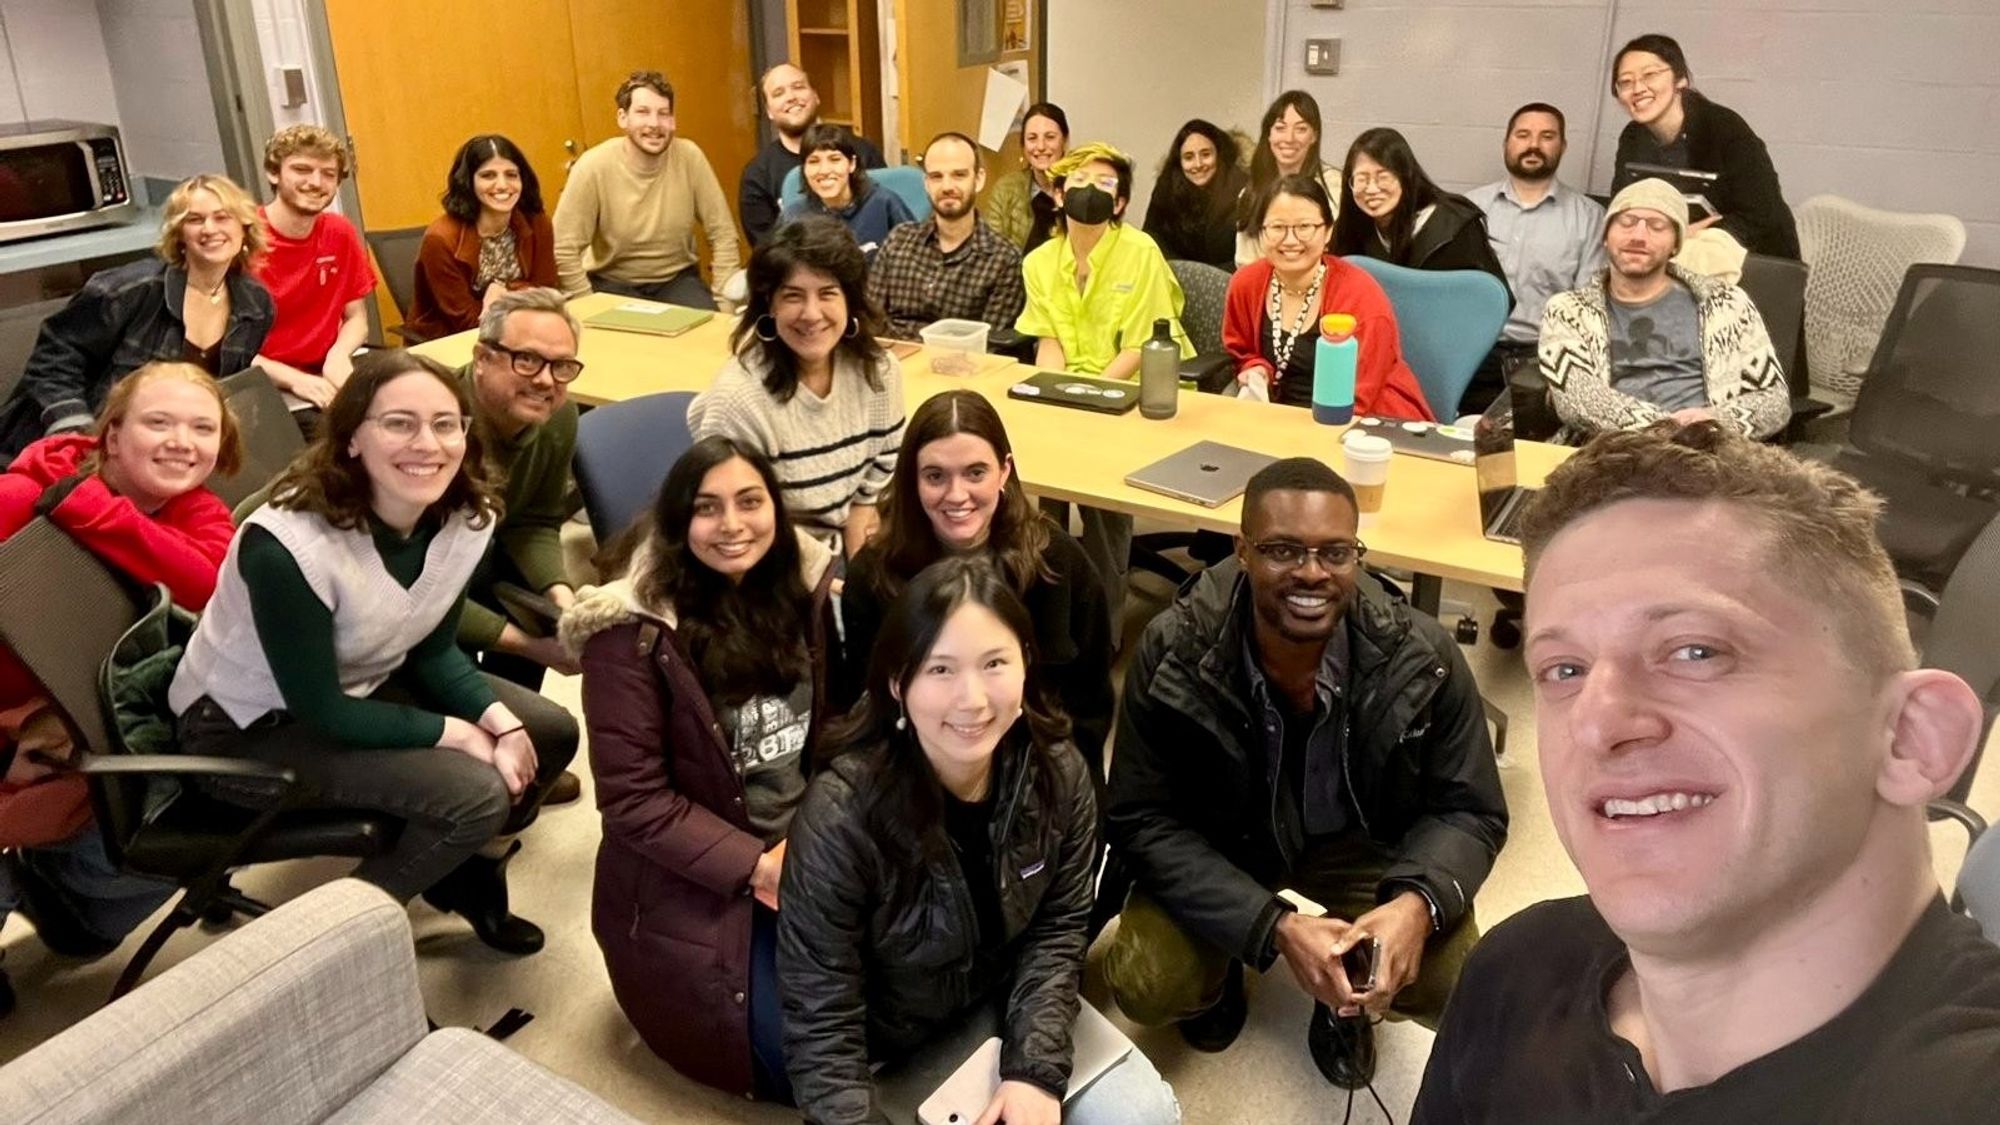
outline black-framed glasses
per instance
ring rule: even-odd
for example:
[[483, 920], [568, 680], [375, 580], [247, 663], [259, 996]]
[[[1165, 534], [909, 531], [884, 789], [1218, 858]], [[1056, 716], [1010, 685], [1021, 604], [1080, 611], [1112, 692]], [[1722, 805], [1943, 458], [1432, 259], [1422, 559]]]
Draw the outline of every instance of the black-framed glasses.
[[1302, 241], [1310, 241], [1327, 228], [1327, 224], [1320, 222], [1287, 223], [1267, 223], [1261, 228], [1264, 239], [1271, 242], [1281, 241], [1288, 237], [1292, 237]]
[[1293, 570], [1302, 567], [1308, 558], [1315, 557], [1331, 573], [1344, 573], [1358, 565], [1367, 552], [1365, 544], [1357, 540], [1351, 543], [1335, 543], [1315, 547], [1287, 540], [1273, 540], [1251, 544], [1253, 550], [1270, 565], [1280, 570]]
[[496, 343], [484, 343], [485, 347], [507, 359], [511, 370], [518, 376], [531, 379], [539, 375], [546, 369], [557, 384], [567, 384], [579, 377], [585, 366], [582, 361], [572, 358], [551, 359], [533, 351], [510, 348]]

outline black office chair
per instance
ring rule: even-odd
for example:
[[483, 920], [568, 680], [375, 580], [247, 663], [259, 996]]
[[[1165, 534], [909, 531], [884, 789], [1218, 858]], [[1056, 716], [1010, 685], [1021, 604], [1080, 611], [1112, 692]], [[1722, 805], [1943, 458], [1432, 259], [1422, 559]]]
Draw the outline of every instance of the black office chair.
[[1185, 298], [1181, 318], [1182, 326], [1196, 352], [1194, 357], [1184, 360], [1181, 367], [1181, 380], [1193, 383], [1204, 393], [1233, 393], [1235, 368], [1223, 345], [1222, 332], [1231, 274], [1206, 263], [1172, 260], [1168, 264], [1181, 287]]
[[[400, 315], [407, 318], [414, 298], [414, 286], [418, 257], [425, 231], [424, 226], [369, 232], [366, 238]], [[389, 330], [401, 338], [403, 345], [412, 345], [423, 342], [426, 338], [413, 330], [405, 323]]]
[[27, 363], [38, 339], [41, 324], [48, 316], [68, 303], [65, 298], [0, 309], [0, 403], [7, 402], [24, 376]]
[[[1982, 699], [1985, 715], [1979, 742], [1981, 752], [2000, 712], [2000, 516], [1995, 517], [1962, 555], [1939, 596], [1907, 582], [1905, 588], [1911, 608], [1910, 625], [1925, 667], [1944, 669], [1964, 679]], [[1964, 802], [1979, 764], [1979, 751], [1948, 796], [1954, 801]]]
[[271, 483], [305, 447], [305, 440], [282, 394], [261, 368], [253, 367], [220, 380], [227, 402], [236, 418], [245, 444], [245, 458], [238, 472], [229, 477], [213, 476], [208, 486], [234, 510]]
[[1804, 364], [1804, 299], [1809, 270], [1803, 262], [1753, 253], [1746, 257], [1739, 284], [1761, 314], [1791, 394], [1791, 418], [1782, 436], [1787, 443], [1801, 437], [1804, 425], [1830, 411], [1832, 405], [1811, 398], [1810, 378]]

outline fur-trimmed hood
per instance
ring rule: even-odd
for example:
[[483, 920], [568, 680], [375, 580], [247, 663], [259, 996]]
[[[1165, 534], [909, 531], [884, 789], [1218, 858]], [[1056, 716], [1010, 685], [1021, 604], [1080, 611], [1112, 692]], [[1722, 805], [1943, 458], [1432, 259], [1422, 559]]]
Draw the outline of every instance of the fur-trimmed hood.
[[[642, 540], [623, 575], [601, 586], [583, 586], [574, 604], [562, 615], [557, 634], [566, 651], [578, 658], [592, 637], [603, 630], [643, 618], [656, 620], [670, 628], [677, 628], [677, 614], [673, 605], [643, 605], [636, 591], [637, 578], [654, 566], [651, 536]], [[816, 590], [834, 559], [830, 548], [804, 531], [794, 528], [800, 551], [801, 576], [808, 591]]]

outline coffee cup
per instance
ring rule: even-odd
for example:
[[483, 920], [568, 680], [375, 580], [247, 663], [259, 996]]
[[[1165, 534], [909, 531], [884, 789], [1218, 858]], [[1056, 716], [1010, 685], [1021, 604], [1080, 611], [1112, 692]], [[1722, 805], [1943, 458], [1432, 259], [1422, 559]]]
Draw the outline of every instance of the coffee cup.
[[1344, 462], [1344, 476], [1355, 492], [1360, 528], [1368, 528], [1374, 524], [1382, 507], [1393, 450], [1391, 442], [1384, 438], [1363, 433], [1350, 433], [1343, 442]]

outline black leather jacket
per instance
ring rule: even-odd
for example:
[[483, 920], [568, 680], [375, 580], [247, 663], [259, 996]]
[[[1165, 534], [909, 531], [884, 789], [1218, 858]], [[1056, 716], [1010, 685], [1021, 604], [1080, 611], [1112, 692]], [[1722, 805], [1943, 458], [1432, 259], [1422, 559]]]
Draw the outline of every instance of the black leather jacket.
[[1081, 755], [1065, 742], [1050, 752], [1034, 752], [1019, 722], [997, 752], [992, 830], [1006, 940], [1001, 958], [980, 957], [975, 907], [964, 874], [938, 827], [934, 861], [923, 871], [893, 870], [866, 825], [870, 755], [846, 754], [816, 774], [791, 826], [780, 891], [778, 974], [784, 1003], [786, 1063], [800, 1110], [813, 1125], [873, 1125], [886, 1122], [868, 1064], [904, 1057], [970, 1008], [1005, 991], [1002, 1077], [1031, 1082], [1060, 1096], [1071, 1071], [1070, 1029], [1077, 1011], [1091, 902], [1096, 824], [1095, 797]]

